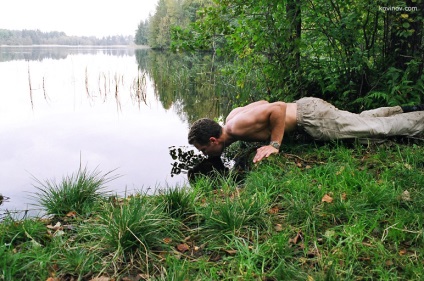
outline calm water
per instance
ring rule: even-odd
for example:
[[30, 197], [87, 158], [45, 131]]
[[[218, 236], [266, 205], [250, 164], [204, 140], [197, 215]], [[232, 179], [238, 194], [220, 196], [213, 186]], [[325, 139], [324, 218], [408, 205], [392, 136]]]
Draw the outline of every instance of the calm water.
[[[50, 179], [59, 181], [62, 177], [77, 172], [80, 163], [90, 170], [97, 169], [103, 173], [116, 169], [115, 173], [122, 176], [108, 184], [109, 189], [120, 195], [148, 189], [164, 188], [168, 185], [181, 185], [186, 183], [185, 175], [170, 176], [172, 158], [169, 155], [169, 146], [187, 146], [188, 120], [198, 116], [186, 113], [180, 99], [161, 96], [160, 82], [154, 80], [150, 72], [141, 67], [149, 51], [143, 51], [144, 56], [136, 58], [136, 50], [121, 48], [88, 48], [42, 47], [24, 48], [0, 47], [0, 193], [10, 198], [0, 209], [17, 210], [32, 208], [29, 194], [34, 191], [34, 177], [41, 180]], [[157, 76], [166, 78], [166, 73]]]

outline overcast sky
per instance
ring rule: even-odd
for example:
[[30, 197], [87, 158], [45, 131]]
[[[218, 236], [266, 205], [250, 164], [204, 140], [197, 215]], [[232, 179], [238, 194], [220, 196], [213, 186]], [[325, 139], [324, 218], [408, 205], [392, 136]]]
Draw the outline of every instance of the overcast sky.
[[100, 37], [110, 35], [135, 35], [136, 30], [141, 20], [147, 19], [149, 15], [154, 13], [158, 0], [7, 0], [1, 2], [0, 17], [0, 29], [6, 29], [17, 30], [28, 29], [33, 30], [38, 29], [44, 32], [53, 31], [64, 31], [67, 35], [86, 36], [95, 36]]

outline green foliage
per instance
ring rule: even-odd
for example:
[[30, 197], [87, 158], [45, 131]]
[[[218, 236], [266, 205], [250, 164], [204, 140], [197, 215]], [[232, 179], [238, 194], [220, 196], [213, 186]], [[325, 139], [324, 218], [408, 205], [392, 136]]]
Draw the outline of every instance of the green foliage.
[[193, 5], [187, 6], [185, 4], [186, 1], [170, 0], [159, 0], [156, 11], [154, 15], [150, 17], [149, 22], [149, 30], [148, 43], [152, 48], [159, 49], [165, 49], [169, 48], [171, 41], [171, 31], [174, 26], [184, 26], [188, 23], [190, 19], [193, 19], [193, 9], [196, 5], [193, 0]]
[[[197, 11], [202, 8], [210, 4], [212, 0], [160, 0], [157, 5], [157, 8], [155, 14], [149, 18], [148, 22], [138, 27], [137, 34], [145, 32], [143, 30], [148, 25], [148, 45], [155, 49], [168, 49], [171, 45], [175, 49], [179, 48], [176, 43], [171, 43], [171, 38], [185, 38], [180, 40], [179, 40], [185, 50], [191, 47], [183, 42], [187, 40], [192, 36], [196, 34], [186, 30], [186, 27], [197, 19]], [[200, 45], [195, 49], [202, 49]], [[202, 40], [196, 40], [199, 42]]]
[[[337, 106], [349, 104], [353, 110], [384, 105], [403, 104], [422, 101], [423, 81], [424, 17], [420, 11], [424, 10], [424, 1], [379, 0], [378, 2], [329, 0], [322, 1], [278, 0], [244, 1], [236, 0], [216, 1], [207, 5], [191, 6], [191, 2], [183, 1], [184, 4], [198, 10], [196, 17], [190, 17], [191, 24], [176, 24], [175, 20], [169, 27], [171, 38], [170, 47], [175, 50], [209, 50], [219, 55], [234, 58], [232, 64], [221, 69], [235, 81], [237, 93], [233, 94], [242, 104], [252, 100], [265, 99], [269, 100], [294, 99], [304, 96], [317, 96], [332, 100]], [[252, 95], [252, 90], [257, 93]], [[163, 14], [157, 17], [163, 18]]]
[[390, 67], [381, 77], [381, 80], [385, 82], [387, 89], [385, 92], [372, 90], [362, 97], [359, 97], [356, 102], [364, 105], [369, 108], [371, 108], [377, 103], [382, 104], [386, 104], [390, 106], [411, 104], [409, 105], [420, 104], [424, 95], [424, 74], [418, 74], [418, 79], [415, 78], [416, 74], [420, 72], [419, 68], [421, 63], [415, 60], [408, 62], [405, 70], [398, 69], [394, 67]]
[[148, 43], [148, 36], [149, 24], [147, 20], [145, 22], [141, 21], [138, 27], [135, 37], [134, 42], [139, 45], [147, 45]]

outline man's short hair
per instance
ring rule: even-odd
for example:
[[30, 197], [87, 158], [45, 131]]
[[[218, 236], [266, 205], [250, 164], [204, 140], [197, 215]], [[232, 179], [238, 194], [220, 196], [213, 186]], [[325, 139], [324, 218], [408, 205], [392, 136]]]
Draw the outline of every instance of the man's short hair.
[[188, 136], [188, 140], [189, 144], [193, 144], [195, 142], [201, 145], [205, 145], [209, 144], [210, 138], [211, 137], [219, 138], [222, 133], [222, 127], [216, 122], [210, 119], [206, 118], [202, 118], [194, 122], [191, 127]]

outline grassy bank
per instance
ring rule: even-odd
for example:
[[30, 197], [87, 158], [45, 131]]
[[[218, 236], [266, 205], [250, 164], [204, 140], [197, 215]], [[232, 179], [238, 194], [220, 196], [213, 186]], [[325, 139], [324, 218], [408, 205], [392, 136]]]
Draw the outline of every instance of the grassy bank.
[[284, 147], [281, 154], [266, 160], [252, 168], [242, 185], [229, 178], [210, 180], [202, 179], [191, 187], [168, 188], [154, 196], [140, 194], [124, 198], [111, 197], [102, 189], [114, 176], [81, 170], [57, 183], [39, 181], [39, 201], [49, 212], [56, 215], [47, 219], [32, 219], [17, 221], [10, 217], [4, 219], [0, 226], [0, 280], [291, 280], [424, 280], [424, 150], [422, 143], [406, 144], [390, 142], [374, 146], [330, 144], [322, 146], [311, 144]]

